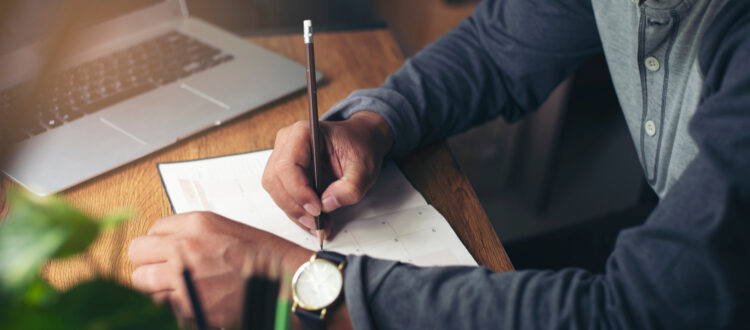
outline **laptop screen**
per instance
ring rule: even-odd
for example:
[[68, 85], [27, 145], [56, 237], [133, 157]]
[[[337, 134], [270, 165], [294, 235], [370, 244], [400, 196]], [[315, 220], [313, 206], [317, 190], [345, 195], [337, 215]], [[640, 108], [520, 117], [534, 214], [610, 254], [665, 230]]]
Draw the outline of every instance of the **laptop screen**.
[[[69, 0], [13, 0], [3, 4], [1, 9], [5, 12], [0, 19], [0, 54], [5, 54], [11, 51], [28, 45], [41, 40], [57, 27], [55, 22], [61, 19], [55, 16], [60, 12], [64, 5], [70, 4]], [[165, 0], [73, 0], [76, 9], [70, 23], [74, 29], [85, 28], [163, 1]]]

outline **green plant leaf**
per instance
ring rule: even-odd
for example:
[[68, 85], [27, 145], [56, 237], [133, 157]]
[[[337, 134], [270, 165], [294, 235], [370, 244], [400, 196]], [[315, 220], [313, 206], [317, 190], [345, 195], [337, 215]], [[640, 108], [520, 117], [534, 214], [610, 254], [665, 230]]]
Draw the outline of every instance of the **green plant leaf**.
[[53, 197], [40, 198], [15, 190], [8, 191], [9, 213], [4, 221], [0, 225], [0, 286], [17, 290], [21, 290], [34, 281], [38, 274], [39, 269], [49, 258], [64, 258], [84, 251], [93, 242], [100, 232], [100, 227], [107, 227], [121, 222], [125, 219], [120, 216], [112, 216], [103, 225], [67, 204], [63, 201]]
[[98, 222], [56, 198], [39, 198], [16, 191], [10, 191], [8, 197], [10, 212], [0, 226], [0, 329], [42, 329], [46, 330], [67, 329], [177, 329], [177, 323], [169, 307], [155, 305], [150, 298], [114, 282], [105, 280], [96, 280], [78, 285], [65, 293], [59, 293], [39, 276], [39, 269], [48, 259], [66, 257], [85, 251], [102, 230], [118, 225], [132, 216], [132, 212], [114, 212]]
[[40, 308], [37, 306], [31, 306], [20, 300], [12, 299], [6, 299], [9, 297], [0, 295], [0, 329], [49, 330], [64, 330], [65, 326], [59, 314], [54, 309]]
[[0, 284], [7, 289], [22, 289], [36, 278], [40, 267], [50, 257], [64, 244], [66, 238], [69, 234], [69, 229], [50, 225], [48, 220], [32, 207], [28, 202], [18, 202], [14, 199], [11, 206], [13, 209], [6, 219], [0, 224]]
[[63, 294], [56, 308], [61, 314], [67, 327], [71, 329], [177, 329], [177, 322], [170, 308], [157, 305], [148, 297], [128, 288], [107, 280], [96, 280], [79, 285]]
[[57, 302], [61, 294], [45, 280], [41, 278], [37, 278], [26, 288], [24, 300], [27, 304], [33, 306], [42, 306], [40, 307], [51, 306]]
[[104, 230], [113, 228], [120, 225], [125, 221], [134, 217], [135, 217], [135, 212], [131, 210], [117, 210], [106, 215], [98, 222], [100, 230]]

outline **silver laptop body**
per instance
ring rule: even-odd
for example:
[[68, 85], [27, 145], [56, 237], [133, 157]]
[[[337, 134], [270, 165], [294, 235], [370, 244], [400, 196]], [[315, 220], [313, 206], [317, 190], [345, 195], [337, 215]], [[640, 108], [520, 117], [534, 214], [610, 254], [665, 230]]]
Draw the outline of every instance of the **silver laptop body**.
[[[255, 45], [203, 21], [188, 16], [183, 0], [163, 0], [87, 28], [77, 35], [73, 56], [64, 61], [64, 67], [87, 62], [150, 39], [175, 31], [218, 49], [224, 54], [231, 54], [232, 59], [195, 74], [190, 75], [45, 131], [14, 144], [15, 151], [1, 170], [9, 177], [36, 194], [45, 195], [58, 192], [153, 152], [210, 127], [217, 125], [305, 87], [305, 69], [302, 65]], [[37, 45], [29, 45], [0, 56], [0, 67], [3, 73], [0, 79], [0, 90], [22, 82], [34, 73], [20, 64], [35, 53]]]

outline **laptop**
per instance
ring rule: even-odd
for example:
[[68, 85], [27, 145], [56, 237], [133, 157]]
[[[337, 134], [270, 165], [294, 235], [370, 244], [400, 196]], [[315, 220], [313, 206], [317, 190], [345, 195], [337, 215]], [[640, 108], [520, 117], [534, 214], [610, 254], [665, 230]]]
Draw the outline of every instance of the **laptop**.
[[61, 191], [163, 148], [203, 130], [217, 125], [305, 87], [305, 66], [248, 42], [211, 24], [189, 16], [184, 0], [88, 1], [89, 5], [103, 7], [90, 10], [86, 17], [76, 18], [71, 49], [35, 99], [20, 107], [21, 99], [39, 67], [35, 62], [52, 32], [29, 28], [29, 22], [42, 25], [51, 17], [58, 0], [18, 0], [26, 8], [24, 17], [8, 24], [24, 23], [25, 27], [11, 26], [0, 53], [0, 131], [14, 151], [1, 169], [7, 176], [35, 194], [46, 195]]

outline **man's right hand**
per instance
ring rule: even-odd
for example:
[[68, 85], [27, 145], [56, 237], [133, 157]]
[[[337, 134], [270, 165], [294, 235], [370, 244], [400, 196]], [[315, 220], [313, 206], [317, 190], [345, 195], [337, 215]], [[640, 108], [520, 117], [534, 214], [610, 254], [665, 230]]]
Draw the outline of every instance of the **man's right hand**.
[[263, 187], [290, 219], [309, 231], [315, 229], [314, 218], [323, 212], [329, 213], [343, 206], [351, 205], [359, 202], [375, 182], [380, 172], [385, 155], [390, 151], [393, 141], [393, 135], [390, 127], [383, 117], [373, 112], [360, 111], [343, 121], [320, 121], [320, 131], [324, 144], [324, 166], [330, 166], [335, 180], [327, 187], [319, 199], [307, 174], [311, 172], [312, 161], [310, 128], [308, 122], [301, 121], [280, 130], [277, 134], [274, 149], [265, 168], [262, 180]]

